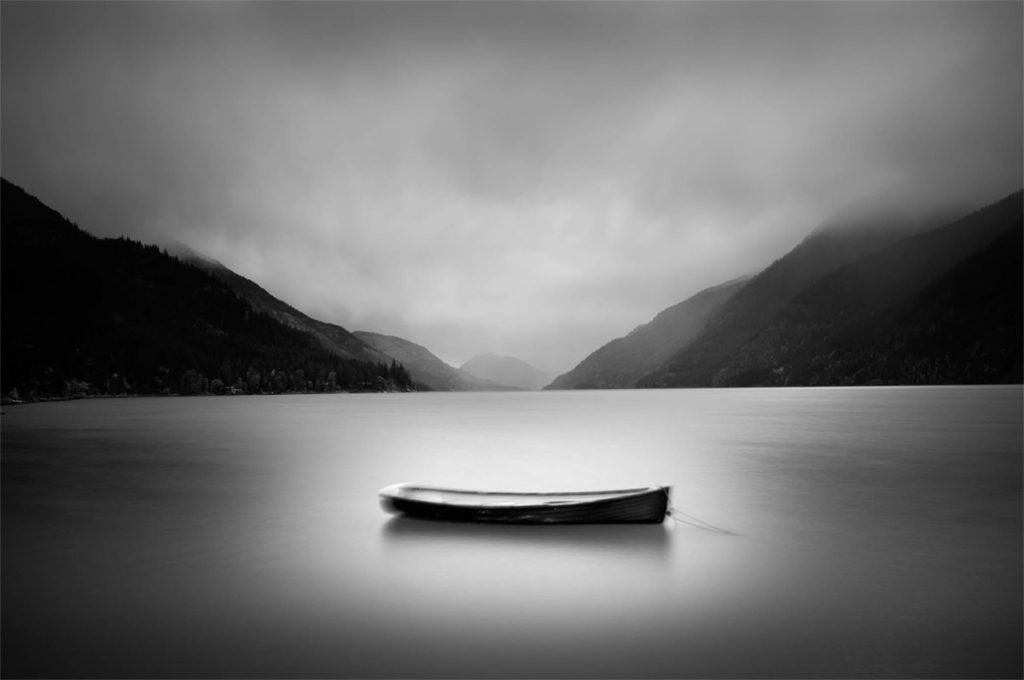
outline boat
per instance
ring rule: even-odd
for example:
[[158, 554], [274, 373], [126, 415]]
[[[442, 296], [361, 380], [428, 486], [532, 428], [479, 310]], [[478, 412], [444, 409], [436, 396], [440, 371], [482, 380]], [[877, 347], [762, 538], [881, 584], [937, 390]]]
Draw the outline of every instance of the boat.
[[625, 489], [572, 492], [505, 492], [451, 489], [405, 483], [388, 486], [379, 491], [380, 502], [384, 510], [395, 514], [424, 519], [461, 522], [479, 522], [519, 524], [658, 523], [662, 523], [669, 512], [671, 486], [655, 486]]

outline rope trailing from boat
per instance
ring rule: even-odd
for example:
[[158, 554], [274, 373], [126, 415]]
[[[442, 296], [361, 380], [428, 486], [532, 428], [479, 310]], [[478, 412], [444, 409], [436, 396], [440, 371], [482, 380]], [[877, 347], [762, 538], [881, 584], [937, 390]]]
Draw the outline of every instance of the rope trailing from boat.
[[739, 536], [734, 532], [720, 528], [693, 517], [674, 508], [669, 508], [667, 513], [675, 522], [682, 524], [686, 524], [701, 529], [724, 535]]
[[[671, 500], [668, 508], [665, 514], [678, 523], [724, 535], [738, 536], [735, 532], [717, 527], [685, 513], [671, 505]], [[665, 494], [668, 495], [667, 489]]]

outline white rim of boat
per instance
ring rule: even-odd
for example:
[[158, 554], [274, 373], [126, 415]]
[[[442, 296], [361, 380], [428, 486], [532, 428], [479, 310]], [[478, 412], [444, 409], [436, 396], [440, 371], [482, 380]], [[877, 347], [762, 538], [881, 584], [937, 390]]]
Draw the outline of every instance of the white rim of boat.
[[[560, 505], [583, 504], [605, 499], [610, 500], [662, 491], [668, 495], [670, 486], [664, 485], [655, 485], [643, 487], [586, 491], [528, 492], [476, 490], [451, 488], [431, 486], [413, 483], [399, 483], [381, 489], [378, 493], [382, 499], [397, 499], [454, 506], [469, 506], [480, 505], [483, 500], [487, 506], [495, 507], [556, 504]], [[461, 503], [457, 496], [466, 497]], [[503, 502], [499, 497], [508, 497]], [[436, 494], [434, 498], [429, 497], [431, 493]]]

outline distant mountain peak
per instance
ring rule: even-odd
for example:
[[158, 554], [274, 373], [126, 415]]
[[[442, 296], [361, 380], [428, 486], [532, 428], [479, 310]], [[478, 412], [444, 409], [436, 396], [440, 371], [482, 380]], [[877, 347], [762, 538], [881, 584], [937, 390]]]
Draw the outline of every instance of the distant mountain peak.
[[448, 365], [426, 348], [403, 338], [367, 331], [354, 331], [355, 336], [377, 350], [394, 357], [409, 369], [415, 381], [432, 390], [441, 391], [475, 391], [508, 390], [509, 386], [502, 385], [480, 378], [460, 369]]
[[535, 367], [517, 358], [489, 353], [476, 355], [459, 367], [464, 371], [480, 378], [493, 381], [500, 384], [522, 389], [538, 390], [545, 386], [552, 378], [550, 374]]

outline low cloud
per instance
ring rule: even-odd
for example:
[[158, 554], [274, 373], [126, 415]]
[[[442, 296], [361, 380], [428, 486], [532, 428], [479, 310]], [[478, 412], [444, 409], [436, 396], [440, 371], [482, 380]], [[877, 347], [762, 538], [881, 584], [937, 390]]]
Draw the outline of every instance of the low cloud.
[[3, 174], [99, 235], [127, 234], [147, 241], [181, 240], [234, 268], [305, 311], [345, 326], [407, 336], [455, 364], [485, 350], [514, 355], [562, 371], [594, 349], [700, 289], [754, 270], [777, 258], [836, 210], [863, 197], [899, 189], [921, 201], [941, 198], [979, 205], [1021, 187], [1022, 7], [1006, 3], [4, 3], [1, 9]]

